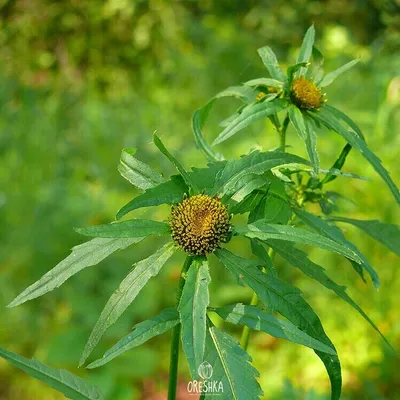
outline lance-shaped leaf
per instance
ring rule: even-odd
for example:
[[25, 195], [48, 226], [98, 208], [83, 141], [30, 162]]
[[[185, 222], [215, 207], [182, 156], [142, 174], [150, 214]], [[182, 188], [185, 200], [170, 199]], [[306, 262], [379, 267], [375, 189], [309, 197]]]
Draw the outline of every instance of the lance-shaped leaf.
[[[352, 148], [352, 146], [351, 145], [347, 143], [342, 150], [338, 158], [333, 165], [331, 169], [324, 178], [321, 183], [324, 184], [328, 183], [334, 180], [340, 174], [335, 174], [334, 171], [340, 171], [344, 164], [348, 155]], [[353, 174], [351, 175], [355, 175], [354, 177], [361, 179], [366, 179], [365, 177], [361, 177], [357, 175]]]
[[124, 249], [133, 244], [139, 242], [144, 238], [118, 238], [114, 239], [96, 238], [90, 241], [74, 247], [71, 254], [51, 270], [41, 277], [42, 278], [27, 288], [8, 305], [8, 307], [13, 307], [40, 296], [62, 285], [69, 278], [83, 269], [97, 264], [114, 252], [118, 250]]
[[240, 202], [229, 207], [229, 212], [235, 215], [236, 214], [242, 214], [247, 212], [251, 212], [258, 204], [263, 198], [266, 194], [264, 192], [255, 190], [254, 192], [250, 194], [244, 199]]
[[214, 193], [218, 193], [222, 197], [231, 194], [235, 191], [236, 186], [241, 179], [247, 175], [256, 174], [260, 175], [278, 166], [289, 164], [301, 164], [310, 165], [309, 161], [289, 153], [284, 153], [279, 151], [259, 152], [256, 151], [237, 160], [229, 160], [223, 169], [217, 177], [214, 190]]
[[359, 137], [365, 141], [366, 141], [364, 136], [361, 130], [358, 126], [351, 118], [341, 111], [325, 103], [324, 108], [326, 109], [336, 116], [336, 118], [340, 120], [345, 122]]
[[184, 180], [187, 185], [195, 191], [198, 191], [198, 189], [188, 173], [184, 168], [180, 162], [174, 157], [171, 154], [166, 148], [165, 146], [159, 137], [155, 134], [154, 133], [153, 138], [154, 142], [157, 147], [160, 151], [160, 152], [164, 154], [176, 168]]
[[256, 78], [258, 79], [253, 79], [244, 83], [245, 86], [251, 86], [249, 87], [256, 86], [261, 86], [278, 88], [282, 88], [284, 83], [280, 81], [275, 79], [265, 78]]
[[[339, 228], [330, 224], [322, 219], [312, 214], [300, 209], [294, 210], [296, 214], [305, 224], [309, 226], [317, 232], [339, 243], [343, 244], [348, 248], [352, 250], [359, 258], [361, 260], [358, 264], [368, 272], [372, 280], [375, 287], [379, 288], [380, 283], [378, 274], [376, 272], [363, 255], [354, 244], [347, 240]], [[357, 260], [351, 259], [355, 262]]]
[[262, 102], [254, 104], [245, 108], [242, 113], [225, 128], [218, 137], [214, 140], [213, 145], [219, 144], [226, 140], [239, 131], [244, 128], [256, 121], [267, 117], [277, 113], [285, 109], [288, 105], [287, 101], [282, 99], [276, 99], [271, 101], [266, 102]]
[[216, 94], [213, 98], [234, 97], [240, 100], [246, 104], [248, 104], [254, 102], [257, 94], [252, 88], [244, 86], [233, 86], [228, 88]]
[[381, 161], [367, 146], [365, 142], [354, 133], [343, 126], [333, 113], [329, 111], [329, 109], [322, 107], [319, 112], [312, 114], [314, 118], [322, 122], [330, 129], [338, 133], [350, 144], [361, 153], [366, 160], [369, 161], [376, 171], [386, 183], [399, 205], [400, 203], [400, 192], [391, 178], [387, 170], [382, 166]]
[[98, 388], [92, 384], [86, 382], [81, 378], [73, 374], [66, 370], [55, 369], [44, 364], [39, 361], [33, 359], [29, 359], [9, 351], [0, 348], [0, 356], [11, 364], [27, 373], [31, 376], [45, 383], [59, 392], [63, 393], [67, 398], [75, 400], [103, 400], [104, 398], [102, 394]]
[[312, 77], [317, 84], [322, 80], [324, 72], [323, 67], [324, 62], [324, 58], [320, 51], [314, 46], [313, 45], [312, 54], [313, 61], [312, 64], [312, 71], [311, 75], [309, 70], [308, 70], [307, 77], [312, 79]]
[[186, 280], [178, 308], [182, 329], [182, 346], [189, 364], [191, 374], [193, 379], [199, 379], [198, 372], [198, 367], [202, 365], [206, 338], [206, 318], [207, 308], [209, 304], [209, 297], [208, 286], [211, 280], [208, 269], [208, 263], [206, 258], [202, 257], [197, 257], [192, 263], [187, 274]]
[[272, 260], [269, 254], [265, 249], [262, 243], [262, 242], [259, 241], [255, 239], [251, 239], [251, 245], [252, 253], [257, 257], [258, 257], [266, 271], [268, 273], [275, 277], [277, 277], [278, 276], [276, 270], [273, 265]]
[[262, 219], [267, 222], [277, 224], [287, 224], [291, 217], [292, 213], [291, 207], [287, 201], [282, 199], [282, 198], [268, 192], [255, 208], [250, 212], [248, 220], [249, 223]]
[[74, 229], [78, 233], [86, 236], [108, 238], [128, 238], [145, 237], [153, 235], [164, 235], [170, 233], [169, 223], [150, 220], [133, 219], [121, 222], [113, 222], [113, 223]]
[[315, 173], [318, 173], [319, 167], [319, 158], [318, 153], [316, 147], [316, 136], [315, 129], [310, 118], [304, 117], [300, 109], [293, 105], [289, 109], [289, 116], [290, 120], [295, 128], [300, 138], [305, 142], [307, 151], [309, 157]]
[[235, 233], [250, 238], [255, 238], [265, 242], [269, 239], [277, 239], [302, 244], [312, 245], [326, 250], [334, 252], [349, 258], [359, 263], [362, 261], [355, 251], [344, 245], [321, 235], [307, 231], [307, 230], [290, 226], [285, 226], [277, 224], [271, 224], [262, 220], [258, 220], [246, 226], [240, 227], [235, 227]]
[[126, 148], [122, 150], [120, 161], [118, 166], [118, 170], [122, 176], [135, 186], [141, 189], [145, 190], [158, 185], [164, 181], [162, 175], [157, 172], [153, 170], [146, 164], [138, 160], [133, 156], [136, 152], [136, 148]]
[[[311, 25], [308, 29], [304, 37], [301, 48], [298, 55], [297, 60], [297, 64], [302, 63], [308, 63], [312, 54], [314, 42], [315, 40], [315, 29], [313, 25]], [[307, 71], [307, 67], [303, 67], [298, 71], [297, 76], [304, 75]]]
[[173, 242], [169, 242], [149, 257], [137, 263], [136, 265], [121, 283], [119, 287], [109, 299], [92, 331], [81, 358], [79, 365], [83, 365], [86, 360], [105, 332], [111, 325], [115, 323], [122, 314], [133, 301], [151, 277], [157, 275], [161, 268], [172, 255], [176, 249]]
[[255, 306], [249, 306], [241, 304], [232, 305], [218, 308], [211, 308], [211, 310], [218, 314], [223, 319], [228, 322], [235, 324], [240, 324], [245, 325], [254, 330], [262, 331], [274, 337], [286, 339], [294, 343], [300, 344], [319, 351], [327, 353], [327, 354], [336, 355], [336, 352], [332, 348], [317, 340], [300, 330], [292, 323], [279, 319]]
[[180, 175], [173, 175], [171, 179], [153, 188], [147, 189], [145, 192], [134, 198], [119, 210], [116, 216], [118, 220], [131, 211], [144, 207], [156, 206], [163, 204], [175, 204], [183, 200], [184, 194], [188, 192], [188, 187]]
[[347, 223], [355, 226], [370, 236], [374, 239], [382, 244], [394, 253], [400, 256], [400, 226], [397, 225], [384, 223], [377, 220], [359, 220], [342, 217], [335, 216], [330, 218], [331, 220], [341, 222]]
[[132, 332], [116, 343], [111, 349], [106, 352], [102, 358], [95, 361], [88, 365], [86, 368], [90, 369], [99, 367], [107, 363], [127, 351], [133, 348], [141, 345], [152, 338], [161, 334], [169, 330], [175, 326], [180, 322], [178, 311], [174, 308], [170, 308], [164, 310], [156, 316], [148, 320], [139, 323], [134, 326]]
[[319, 85], [321, 87], [325, 87], [331, 84], [337, 77], [350, 69], [359, 62], [359, 59], [356, 59], [349, 62], [337, 69], [325, 75]]
[[209, 144], [204, 137], [202, 130], [205, 123], [215, 100], [214, 98], [204, 106], [196, 110], [192, 118], [192, 128], [196, 145], [198, 149], [202, 152], [209, 161], [217, 161], [223, 158], [220, 154], [216, 153]]
[[223, 201], [228, 204], [235, 204], [241, 202], [244, 198], [255, 190], [260, 188], [269, 184], [269, 181], [263, 176], [255, 174], [249, 174], [251, 175], [246, 175], [238, 181], [236, 187], [233, 191], [233, 193], [228, 195], [224, 197]]
[[233, 400], [258, 400], [263, 393], [257, 380], [259, 373], [251, 364], [252, 359], [245, 350], [240, 347], [238, 342], [229, 335], [213, 326], [209, 321], [207, 330], [206, 345], [204, 359], [212, 368], [212, 376], [210, 379], [217, 382], [216, 391], [214, 392], [205, 393], [204, 399], [217, 398]]
[[[246, 283], [258, 296], [260, 300], [267, 308], [275, 310], [290, 321], [298, 328], [314, 338], [322, 342], [336, 351], [334, 346], [325, 333], [320, 321], [318, 317], [310, 306], [303, 298], [299, 289], [269, 274], [264, 273], [257, 268], [261, 263], [245, 259], [235, 255], [225, 249], [219, 249], [214, 252], [219, 259], [235, 277], [240, 285]], [[324, 363], [331, 381], [332, 391], [331, 399], [335, 400], [339, 399], [341, 391], [341, 369], [339, 360], [337, 356], [327, 354], [319, 351], [315, 351], [318, 356]]]
[[270, 47], [266, 46], [258, 49], [257, 51], [264, 65], [267, 69], [273, 79], [283, 82], [287, 81], [286, 80], [286, 76], [280, 67], [276, 56]]
[[301, 250], [296, 248], [292, 243], [285, 242], [277, 240], [271, 240], [267, 242], [277, 253], [295, 267], [302, 271], [304, 274], [317, 281], [328, 289], [333, 291], [341, 298], [350, 305], [379, 333], [386, 343], [390, 346], [387, 340], [373, 322], [357, 303], [356, 304], [346, 292], [346, 287], [338, 285], [327, 276], [324, 269], [320, 266], [312, 262], [308, 257], [306, 253]]

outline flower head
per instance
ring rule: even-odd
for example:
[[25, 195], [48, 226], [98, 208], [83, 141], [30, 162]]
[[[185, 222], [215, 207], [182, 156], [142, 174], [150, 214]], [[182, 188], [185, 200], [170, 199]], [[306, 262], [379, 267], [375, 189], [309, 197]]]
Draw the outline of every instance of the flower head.
[[304, 77], [299, 78], [294, 80], [292, 85], [291, 96], [292, 102], [300, 108], [307, 109], [312, 109], [319, 108], [324, 102], [322, 93], [320, 88], [317, 87], [313, 81], [308, 79]]
[[204, 194], [200, 194], [186, 198], [181, 202], [172, 208], [170, 223], [172, 237], [176, 244], [184, 251], [193, 255], [204, 255], [212, 252], [219, 247], [220, 243], [226, 241], [230, 230], [230, 216], [226, 207], [217, 199]]

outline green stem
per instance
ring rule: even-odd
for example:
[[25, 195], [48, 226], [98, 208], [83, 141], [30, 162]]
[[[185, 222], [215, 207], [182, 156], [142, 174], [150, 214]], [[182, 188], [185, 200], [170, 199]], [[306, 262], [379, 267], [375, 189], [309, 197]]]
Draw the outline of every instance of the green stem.
[[[240, 343], [240, 344], [244, 350], [247, 350], [249, 343], [252, 330], [252, 329], [247, 326], [244, 326], [242, 332]], [[259, 303], [259, 299], [256, 293], [254, 291], [250, 303], [250, 305], [255, 305], [256, 307]], [[275, 255], [275, 252], [271, 247], [268, 251], [269, 258], [270, 256], [271, 260], [273, 260]]]
[[[179, 355], [180, 341], [181, 323], [175, 326], [173, 331], [172, 338], [170, 356], [169, 388], [168, 389], [168, 400], [176, 400], [176, 394], [178, 375], [178, 367]], [[189, 268], [194, 258], [189, 256], [186, 259], [181, 271], [180, 278], [178, 286], [177, 295], [177, 304], [178, 306], [182, 295], [183, 289], [185, 282], [185, 275]]]
[[282, 148], [282, 151], [285, 152], [286, 140], [286, 132], [290, 121], [289, 119], [289, 115], [287, 114], [283, 122], [281, 129], [279, 130], [280, 138], [280, 144]]

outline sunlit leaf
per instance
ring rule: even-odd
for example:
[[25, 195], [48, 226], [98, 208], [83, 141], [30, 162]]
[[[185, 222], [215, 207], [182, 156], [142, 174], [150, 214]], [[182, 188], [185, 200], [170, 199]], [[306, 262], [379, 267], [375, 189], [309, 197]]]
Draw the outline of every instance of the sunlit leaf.
[[213, 145], [221, 143], [229, 138], [236, 133], [254, 122], [258, 120], [263, 119], [271, 115], [279, 112], [286, 108], [288, 104], [286, 100], [280, 99], [276, 99], [271, 101], [257, 103], [250, 106], [243, 110], [244, 111], [224, 129], [218, 137], [214, 140]]
[[294, 343], [300, 344], [329, 354], [336, 355], [335, 350], [310, 336], [296, 327], [296, 326], [289, 322], [279, 319], [255, 306], [248, 306], [241, 304], [237, 304], [218, 308], [211, 308], [211, 310], [218, 314], [223, 319], [228, 322], [235, 324], [240, 324], [245, 325], [252, 329], [264, 332], [274, 337], [286, 339]]
[[308, 161], [300, 157], [287, 153], [276, 151], [272, 151], [268, 152], [254, 152], [237, 160], [229, 160], [226, 164], [224, 168], [218, 176], [215, 185], [215, 192], [222, 196], [233, 193], [237, 184], [244, 176], [254, 174], [262, 174], [280, 165], [293, 164], [300, 164], [309, 165]]
[[[306, 33], [303, 40], [302, 45], [297, 58], [297, 64], [302, 63], [308, 63], [312, 54], [313, 47], [315, 38], [315, 30], [314, 25], [311, 25], [306, 32]], [[297, 76], [303, 75], [307, 72], [307, 67], [302, 67], [298, 72]]]
[[80, 228], [75, 228], [75, 231], [86, 236], [108, 238], [130, 238], [145, 237], [153, 235], [164, 235], [170, 233], [169, 223], [150, 220], [133, 219], [125, 221], [88, 227]]
[[359, 220], [342, 217], [335, 216], [330, 218], [330, 219], [335, 221], [348, 223], [355, 226], [363, 231], [374, 239], [382, 244], [394, 253], [400, 256], [400, 226], [392, 224], [384, 223], [377, 220]]
[[270, 47], [266, 46], [258, 49], [257, 51], [264, 65], [267, 69], [273, 79], [283, 82], [287, 81], [286, 80], [286, 76], [280, 67], [277, 59], [274, 53]]
[[256, 86], [261, 86], [278, 88], [282, 88], [284, 83], [280, 81], [275, 79], [265, 78], [256, 78], [258, 79], [253, 79], [244, 83], [245, 86], [251, 86], [249, 87]]
[[0, 356], [14, 366], [22, 370], [31, 376], [45, 383], [59, 392], [63, 393], [67, 398], [75, 400], [103, 400], [104, 398], [99, 389], [92, 384], [86, 382], [81, 378], [65, 370], [56, 369], [48, 366], [36, 360], [26, 358], [17, 354], [0, 348]]
[[356, 59], [349, 62], [337, 69], [325, 75], [321, 82], [319, 84], [320, 87], [324, 87], [330, 85], [337, 77], [350, 69], [359, 62], [359, 59]]
[[291, 243], [275, 240], [271, 240], [266, 242], [282, 257], [295, 267], [300, 269], [305, 274], [311, 278], [314, 279], [328, 289], [333, 291], [341, 298], [355, 309], [381, 336], [384, 340], [384, 341], [390, 345], [386, 339], [377, 327], [356, 302], [352, 300], [346, 292], [346, 288], [337, 284], [333, 281], [325, 274], [325, 270], [320, 266], [312, 262], [308, 257], [306, 253], [298, 249]]
[[[344, 164], [348, 155], [352, 148], [352, 146], [351, 145], [347, 143], [342, 150], [338, 158], [333, 165], [330, 171], [325, 177], [322, 181], [321, 183], [324, 184], [328, 183], [334, 180], [339, 175], [332, 172], [335, 171], [340, 171]], [[364, 177], [356, 176], [353, 177], [357, 177], [361, 179], [365, 179]]]
[[312, 245], [329, 251], [335, 252], [351, 259], [357, 262], [362, 262], [354, 250], [342, 244], [321, 235], [307, 231], [307, 230], [290, 226], [285, 226], [277, 224], [271, 224], [263, 220], [258, 220], [246, 226], [238, 227], [233, 228], [235, 233], [250, 238], [255, 238], [264, 241], [268, 241], [268, 239], [277, 239], [302, 244]]
[[[358, 256], [359, 260], [358, 264], [369, 273], [375, 287], [379, 288], [380, 285], [379, 276], [363, 255], [354, 244], [347, 240], [339, 228], [330, 224], [322, 219], [312, 214], [300, 209], [294, 209], [296, 214], [305, 224], [309, 226], [317, 232], [339, 243], [341, 243], [354, 252]], [[350, 259], [354, 261], [358, 261], [352, 258]]]
[[8, 305], [8, 307], [13, 307], [40, 296], [62, 285], [68, 279], [75, 274], [87, 267], [97, 264], [117, 250], [124, 249], [133, 244], [139, 242], [144, 238], [115, 238], [111, 239], [101, 238], [95, 238], [95, 239], [77, 246], [73, 247], [72, 252], [69, 256], [48, 272], [39, 280], [27, 288]]
[[[221, 249], [214, 252], [219, 259], [236, 278], [239, 284], [246, 283], [258, 296], [263, 304], [268, 308], [275, 310], [290, 321], [298, 328], [314, 338], [322, 342], [336, 351], [334, 346], [325, 333], [318, 317], [309, 305], [303, 298], [299, 289], [269, 274], [263, 273], [257, 268], [261, 263], [248, 260], [237, 256], [225, 249]], [[331, 381], [332, 391], [331, 400], [338, 400], [340, 396], [342, 383], [340, 362], [337, 356], [329, 355], [323, 352], [315, 351], [318, 356], [324, 363]]]
[[191, 374], [193, 379], [199, 379], [198, 372], [198, 368], [203, 361], [206, 337], [206, 320], [207, 308], [209, 304], [209, 299], [208, 286], [211, 280], [208, 269], [208, 263], [206, 258], [199, 257], [194, 259], [187, 273], [186, 279], [178, 309], [180, 316], [182, 331], [182, 346], [189, 364]]
[[313, 113], [314, 118], [322, 122], [330, 129], [338, 133], [350, 144], [361, 153], [366, 160], [369, 161], [376, 171], [386, 183], [399, 205], [400, 203], [400, 192], [399, 190], [391, 178], [387, 170], [382, 166], [381, 161], [367, 146], [366, 143], [351, 131], [344, 127], [331, 111], [323, 106], [318, 113]]
[[180, 175], [173, 175], [171, 179], [159, 185], [149, 189], [134, 198], [130, 201], [118, 211], [116, 218], [119, 219], [131, 211], [144, 207], [156, 206], [163, 204], [175, 204], [182, 201], [185, 193], [188, 193], [189, 189], [183, 179]]
[[162, 175], [157, 172], [153, 170], [146, 164], [138, 160], [133, 156], [136, 152], [136, 148], [126, 148], [122, 150], [120, 161], [118, 167], [120, 174], [131, 183], [135, 186], [139, 188], [144, 190], [158, 185], [164, 181]]
[[215, 152], [205, 139], [202, 130], [204, 125], [215, 100], [215, 98], [208, 103], [204, 106], [195, 111], [192, 118], [192, 129], [194, 134], [195, 142], [197, 147], [206, 157], [210, 161], [217, 161], [223, 159], [221, 155]]
[[171, 155], [171, 154], [166, 148], [160, 138], [155, 134], [154, 133], [153, 138], [154, 142], [160, 151], [162, 153], [169, 159], [171, 163], [175, 165], [176, 168], [184, 180], [186, 184], [196, 192], [198, 192], [198, 189], [191, 178], [188, 173], [177, 159]]
[[163, 333], [169, 330], [175, 326], [180, 322], [178, 311], [174, 308], [170, 308], [164, 310], [156, 316], [148, 320], [139, 323], [134, 326], [132, 332], [116, 343], [111, 349], [106, 352], [102, 358], [93, 362], [86, 367], [90, 369], [99, 367], [107, 363], [127, 351], [133, 348], [141, 345], [150, 339]]
[[258, 371], [251, 365], [251, 358], [246, 351], [241, 348], [238, 342], [229, 335], [213, 326], [208, 325], [204, 360], [212, 366], [212, 381], [221, 382], [223, 391], [214, 393], [210, 392], [204, 395], [203, 399], [216, 398], [220, 398], [232, 400], [244, 400], [242, 399], [254, 400], [259, 399], [263, 394], [257, 379], [259, 375]]
[[146, 284], [150, 278], [158, 274], [160, 270], [165, 263], [172, 255], [175, 252], [176, 248], [173, 242], [169, 242], [149, 257], [137, 263], [136, 265], [121, 283], [118, 289], [111, 296], [103, 310], [89, 338], [79, 363], [80, 367], [84, 363], [107, 329], [116, 322], [121, 315], [134, 300], [141, 290]]

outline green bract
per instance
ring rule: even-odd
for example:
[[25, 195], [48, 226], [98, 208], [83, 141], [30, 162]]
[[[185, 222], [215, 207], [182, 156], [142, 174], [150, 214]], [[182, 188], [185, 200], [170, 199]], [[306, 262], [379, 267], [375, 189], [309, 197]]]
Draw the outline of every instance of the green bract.
[[[323, 362], [331, 382], [331, 399], [336, 400], [340, 398], [342, 382], [340, 362], [334, 346], [326, 334], [319, 318], [298, 289], [278, 276], [273, 259], [276, 253], [291, 265], [336, 294], [352, 307], [380, 334], [379, 330], [361, 308], [347, 293], [345, 287], [334, 282], [321, 266], [310, 260], [305, 252], [297, 247], [304, 244], [335, 253], [347, 259], [354, 270], [364, 279], [365, 272], [369, 275], [375, 287], [379, 287], [379, 276], [358, 248], [347, 239], [335, 222], [355, 225], [399, 256], [400, 227], [375, 221], [361, 221], [333, 215], [337, 208], [338, 193], [326, 191], [324, 186], [338, 177], [367, 179], [341, 170], [352, 147], [358, 149], [384, 179], [399, 203], [399, 191], [378, 159], [369, 149], [359, 128], [346, 115], [322, 101], [321, 89], [354, 64], [350, 63], [324, 76], [322, 72], [322, 56], [314, 46], [314, 27], [307, 31], [296, 64], [283, 73], [270, 47], [263, 47], [258, 52], [271, 77], [254, 79], [241, 86], [227, 88], [192, 116], [196, 144], [209, 161], [208, 167], [187, 169], [168, 150], [158, 136], [154, 135], [154, 143], [176, 168], [179, 173], [167, 179], [134, 157], [136, 149], [123, 149], [119, 166], [120, 174], [143, 192], [117, 211], [117, 220], [136, 209], [165, 204], [172, 206], [163, 221], [132, 219], [75, 230], [93, 239], [72, 249], [72, 254], [20, 294], [9, 306], [15, 306], [40, 296], [56, 288], [82, 269], [95, 265], [114, 252], [126, 248], [155, 235], [165, 237], [165, 243], [147, 258], [139, 261], [123, 280], [107, 302], [90, 336], [79, 363], [83, 365], [108, 328], [116, 322], [152, 277], [156, 276], [176, 251], [187, 251], [179, 283], [177, 304], [138, 324], [98, 360], [93, 361], [87, 368], [100, 367], [125, 352], [173, 328], [169, 400], [175, 399], [179, 345], [181, 341], [193, 380], [199, 381], [212, 366], [213, 379], [223, 384], [223, 392], [217, 396], [222, 400], [258, 400], [263, 393], [257, 379], [259, 375], [246, 351], [250, 328], [312, 348]], [[267, 117], [273, 122], [280, 136], [280, 148], [269, 151], [253, 151], [237, 159], [225, 160], [205, 140], [201, 131], [214, 101], [223, 96], [236, 96], [244, 104], [233, 116], [221, 123], [224, 129], [214, 143], [220, 143], [258, 119]], [[211, 281], [209, 259], [215, 256], [239, 284], [249, 286], [255, 294], [250, 305], [236, 304], [210, 308], [209, 285]], [[338, 133], [348, 142], [331, 168], [321, 168], [316, 146], [317, 135], [322, 126]], [[306, 145], [310, 161], [286, 152], [286, 130], [291, 122]], [[232, 336], [213, 325], [216, 317], [235, 325], [243, 325], [244, 329], [240, 345]], [[233, 236], [239, 237], [252, 253], [250, 260], [235, 254], [225, 247]], [[10, 354], [0, 354], [27, 371], [33, 363]], [[305, 210], [308, 203], [320, 203], [323, 216], [317, 216]], [[52, 381], [55, 371], [43, 369], [54, 384], [69, 393], [75, 389]], [[247, 214], [247, 224], [237, 224], [234, 217], [238, 214]], [[316, 64], [312, 74], [309, 61], [312, 56]], [[282, 124], [277, 114], [282, 111], [286, 113]], [[201, 398], [213, 398], [213, 393], [203, 393]], [[280, 314], [285, 320], [276, 317], [274, 313]], [[81, 391], [90, 390], [83, 385]]]

